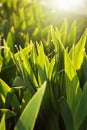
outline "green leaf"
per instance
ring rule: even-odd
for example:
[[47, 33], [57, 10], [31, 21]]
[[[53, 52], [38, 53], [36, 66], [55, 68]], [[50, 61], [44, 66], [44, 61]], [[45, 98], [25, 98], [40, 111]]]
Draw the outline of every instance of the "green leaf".
[[24, 83], [22, 79], [20, 78], [22, 77], [17, 76], [14, 81], [13, 84], [13, 86], [17, 87], [22, 86], [24, 86]]
[[71, 50], [71, 47], [75, 44], [76, 40], [77, 29], [76, 22], [77, 21], [74, 21], [71, 26], [70, 30], [69, 31], [67, 42], [68, 45]]
[[50, 26], [49, 26], [45, 28], [45, 32], [47, 36], [47, 31], [48, 33], [47, 39], [46, 46], [50, 46], [51, 40], [51, 33]]
[[[59, 106], [61, 115], [64, 121], [65, 126], [66, 130], [74, 130], [74, 126], [72, 114], [68, 105], [65, 99], [61, 99], [59, 102]], [[62, 100], [62, 101], [61, 102], [61, 100]]]
[[47, 81], [47, 76], [48, 66], [49, 62], [47, 57], [46, 56], [44, 52], [44, 49], [42, 43], [39, 45], [37, 44], [38, 55], [37, 60], [38, 72], [38, 76], [39, 86], [41, 86], [46, 79]]
[[64, 60], [65, 64], [65, 79], [66, 89], [67, 101], [71, 110], [72, 110], [73, 113], [74, 111], [74, 109], [73, 109], [76, 102], [76, 96], [78, 93], [79, 84], [79, 80], [77, 74], [73, 65], [71, 61], [68, 53], [66, 49], [64, 56], [65, 62]]
[[[86, 70], [87, 64], [87, 55], [85, 53], [84, 58], [81, 68], [80, 72], [82, 73], [81, 76], [81, 82], [83, 82], [83, 84], [86, 80], [87, 82], [87, 68]], [[83, 77], [84, 77], [84, 78], [83, 79]]]
[[29, 89], [26, 89], [25, 93], [22, 99], [21, 106], [21, 111], [23, 111], [23, 110], [29, 101], [32, 97], [31, 93], [30, 93]]
[[30, 79], [34, 86], [38, 87], [37, 79], [36, 78], [31, 66], [28, 60], [28, 59], [23, 52], [21, 48], [20, 55], [21, 59], [23, 62], [24, 67], [28, 74], [30, 78]]
[[[37, 79], [37, 51], [35, 46], [33, 46], [29, 59], [31, 65], [33, 70], [36, 77]], [[33, 43], [32, 42], [32, 44], [33, 44]]]
[[86, 30], [83, 35], [79, 41], [74, 48], [73, 46], [70, 52], [70, 57], [74, 66], [76, 70], [79, 70], [82, 64], [84, 56], [84, 53], [86, 41]]
[[[30, 71], [33, 71], [33, 69], [31, 68], [30, 62], [28, 61], [28, 58], [25, 56], [27, 60], [27, 62], [28, 64], [24, 63], [21, 57], [20, 57], [20, 52], [19, 55], [17, 56], [16, 61], [17, 63], [16, 64], [17, 64], [17, 68], [19, 72], [20, 77], [22, 77], [23, 80], [23, 84], [22, 85], [25, 85], [23, 87], [29, 88], [30, 91], [31, 91], [31, 94], [34, 94], [35, 93], [35, 87], [36, 87], [36, 85], [35, 82], [32, 80], [32, 78], [35, 78], [36, 80], [35, 75], [33, 75], [34, 73], [31, 73]], [[27, 65], [25, 66], [25, 64]], [[28, 65], [29, 64], [29, 66]], [[26, 67], [26, 69], [25, 68]], [[28, 67], [28, 68], [27, 67]], [[29, 67], [30, 67], [30, 68]], [[27, 70], [26, 70], [27, 69]], [[31, 70], [30, 69], [31, 69]], [[34, 76], [34, 77], [33, 77]]]
[[29, 102], [22, 113], [18, 121], [16, 127], [15, 125], [15, 130], [33, 130], [37, 117], [40, 109], [41, 103], [43, 99], [43, 97], [45, 93], [46, 85], [46, 81], [41, 88], [40, 88]]
[[5, 125], [5, 115], [3, 115], [3, 116], [0, 123], [0, 130], [6, 130]]
[[6, 40], [8, 47], [11, 47], [9, 48], [13, 49], [14, 41], [14, 27], [12, 27], [9, 32]]
[[14, 93], [14, 92], [13, 88], [10, 88], [4, 81], [0, 79], [0, 92], [2, 100], [6, 107], [9, 107], [11, 105], [14, 110], [17, 111], [19, 110], [20, 104], [17, 97]]
[[61, 38], [63, 44], [66, 45], [67, 32], [67, 21], [65, 19], [64, 22], [60, 30]]
[[32, 34], [34, 39], [38, 39], [36, 38], [38, 37], [40, 33], [38, 32], [40, 32], [40, 28], [38, 27], [34, 30], [33, 34]]
[[11, 52], [10, 47], [9, 47], [7, 42], [5, 40], [3, 41], [4, 43], [4, 48], [5, 46], [4, 50], [4, 54], [3, 58], [4, 60], [4, 64], [8, 64], [12, 58], [13, 54]]
[[20, 28], [20, 21], [18, 16], [13, 12], [12, 17], [12, 19], [14, 26], [16, 29]]
[[48, 73], [48, 77], [50, 81], [53, 75], [51, 74], [53, 74], [53, 70], [55, 63], [55, 58], [54, 56], [51, 60], [50, 64], [49, 62]]
[[81, 125], [79, 129], [80, 130], [86, 130], [87, 128], [87, 116], [86, 118]]
[[[33, 46], [32, 43], [27, 46], [29, 47], [25, 47], [22, 51], [24, 55], [28, 55], [31, 51]], [[16, 59], [19, 55], [21, 50], [14, 55]]]
[[3, 65], [3, 58], [0, 54], [0, 73]]
[[13, 91], [13, 89], [8, 86], [1, 78], [0, 80], [0, 92], [2, 96], [3, 94], [3, 97], [4, 101], [3, 99], [4, 103], [6, 101], [6, 97], [8, 93], [12, 93]]
[[[60, 130], [59, 125], [59, 123], [57, 115], [54, 111], [51, 111], [50, 117], [48, 121], [47, 119], [47, 125], [46, 130]], [[46, 122], [45, 121], [45, 123], [46, 123]]]
[[79, 98], [80, 101], [74, 115], [74, 122], [76, 130], [79, 128], [80, 128], [81, 125], [85, 119], [87, 115], [87, 100], [86, 102], [87, 96], [87, 82], [86, 82], [83, 88], [84, 88], [83, 91], [81, 98], [80, 100]]
[[55, 50], [56, 56], [55, 54], [56, 58], [56, 64], [58, 65], [58, 69], [56, 70], [61, 71], [59, 70], [63, 69], [63, 65], [64, 53], [64, 46], [61, 40], [61, 36], [59, 31], [56, 27], [54, 31], [53, 27], [51, 27], [51, 31], [52, 39], [54, 44]]
[[20, 104], [18, 99], [16, 95], [17, 94], [13, 94], [12, 98], [11, 99], [11, 106], [13, 111], [18, 112], [19, 112], [20, 108]]
[[60, 38], [60, 34], [58, 30], [56, 34], [56, 32], [53, 27], [52, 25], [51, 27], [51, 34], [53, 42], [55, 47], [55, 51], [58, 52], [59, 47], [58, 44], [59, 42], [58, 41], [59, 36]]

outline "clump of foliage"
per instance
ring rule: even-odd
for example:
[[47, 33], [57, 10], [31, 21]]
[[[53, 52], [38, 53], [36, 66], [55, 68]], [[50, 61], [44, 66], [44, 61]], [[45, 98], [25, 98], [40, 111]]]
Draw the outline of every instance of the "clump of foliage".
[[55, 24], [50, 26], [49, 23], [44, 22], [46, 18], [43, 13], [43, 9], [38, 3], [34, 2], [30, 2], [27, 0], [1, 0], [0, 7], [0, 53], [0, 130], [38, 130], [86, 130], [87, 128], [87, 75], [87, 57], [86, 48], [87, 30], [85, 30], [82, 36], [78, 39], [78, 26], [75, 20], [69, 28], [66, 20], [59, 29]]

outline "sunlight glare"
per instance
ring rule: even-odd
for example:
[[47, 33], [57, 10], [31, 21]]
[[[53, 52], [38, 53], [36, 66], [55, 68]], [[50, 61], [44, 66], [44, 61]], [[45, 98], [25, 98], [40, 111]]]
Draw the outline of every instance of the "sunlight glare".
[[83, 0], [53, 0], [52, 3], [52, 8], [57, 9], [68, 11], [77, 11], [83, 7], [84, 5], [84, 4]]

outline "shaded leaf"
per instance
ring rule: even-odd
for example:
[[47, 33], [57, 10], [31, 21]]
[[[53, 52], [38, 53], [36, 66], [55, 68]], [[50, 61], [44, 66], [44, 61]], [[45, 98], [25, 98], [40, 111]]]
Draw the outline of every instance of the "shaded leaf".
[[87, 115], [87, 100], [86, 102], [87, 96], [87, 81], [84, 86], [83, 92], [79, 103], [77, 108], [75, 112], [74, 119], [75, 126], [76, 130], [79, 128], [80, 128], [81, 125], [85, 119]]
[[68, 105], [65, 99], [64, 98], [60, 100], [59, 105], [61, 115], [64, 121], [65, 126], [66, 130], [74, 130], [74, 126], [72, 114]]
[[11, 117], [15, 116], [16, 114], [16, 113], [8, 109], [3, 109], [5, 108], [1, 109], [0, 110], [0, 116], [5, 115], [5, 118], [8, 119]]

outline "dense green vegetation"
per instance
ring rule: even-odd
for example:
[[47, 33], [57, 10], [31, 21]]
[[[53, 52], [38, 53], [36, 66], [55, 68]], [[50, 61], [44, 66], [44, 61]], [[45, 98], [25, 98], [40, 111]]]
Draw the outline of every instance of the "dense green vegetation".
[[0, 3], [0, 130], [62, 130], [87, 130], [87, 68], [87, 55], [86, 51], [87, 41], [87, 33], [86, 26], [83, 21], [78, 22], [80, 19], [80, 17], [76, 18], [76, 16], [71, 19], [67, 16], [68, 22], [62, 18], [57, 14], [53, 14], [48, 10], [40, 5], [36, 2], [29, 2], [29, 0], [1, 0]]

